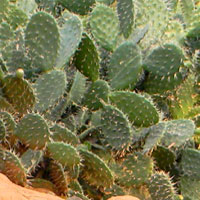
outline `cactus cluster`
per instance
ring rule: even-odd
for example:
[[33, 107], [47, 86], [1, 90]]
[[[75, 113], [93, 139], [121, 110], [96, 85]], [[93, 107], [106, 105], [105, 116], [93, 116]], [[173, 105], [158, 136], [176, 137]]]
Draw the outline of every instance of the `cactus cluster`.
[[200, 200], [199, 192], [200, 170], [200, 74], [200, 38], [199, 20], [200, 16], [200, 5], [198, 0], [95, 0], [53, 0], [49, 1], [41, 0], [0, 0], [0, 173], [4, 173], [10, 180], [19, 185], [45, 188], [66, 199], [74, 195], [82, 199], [105, 200], [112, 196], [121, 195], [133, 195], [142, 200]]

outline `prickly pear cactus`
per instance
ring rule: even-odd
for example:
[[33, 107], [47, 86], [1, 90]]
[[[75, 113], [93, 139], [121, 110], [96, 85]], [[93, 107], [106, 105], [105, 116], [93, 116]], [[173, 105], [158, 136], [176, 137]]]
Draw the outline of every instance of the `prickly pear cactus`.
[[43, 12], [38, 12], [32, 16], [27, 26], [25, 33], [25, 42], [27, 50], [32, 62], [32, 66], [36, 68], [40, 68], [42, 71], [46, 71], [53, 68], [54, 65], [58, 54], [60, 41], [60, 37], [59, 33], [58, 26], [55, 20], [50, 14]]
[[200, 39], [200, 30], [199, 26], [200, 12], [200, 5], [198, 0], [58, 0], [0, 0], [0, 172], [8, 176], [13, 182], [23, 186], [29, 185], [36, 188], [45, 188], [64, 198], [76, 197], [82, 199], [105, 200], [113, 196], [122, 195], [132, 195], [141, 200], [199, 200], [199, 177], [200, 111]]
[[17, 125], [15, 132], [16, 137], [26, 145], [32, 149], [43, 149], [50, 140], [50, 132], [47, 124], [43, 117], [38, 114], [31, 113], [26, 115], [22, 118], [22, 119]]

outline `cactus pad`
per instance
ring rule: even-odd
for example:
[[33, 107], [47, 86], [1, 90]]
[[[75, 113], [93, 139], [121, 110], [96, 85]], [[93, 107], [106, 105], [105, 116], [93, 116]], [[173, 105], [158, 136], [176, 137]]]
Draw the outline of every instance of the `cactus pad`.
[[94, 110], [99, 110], [97, 109], [102, 108], [102, 104], [100, 100], [101, 98], [104, 102], [108, 102], [109, 86], [107, 82], [103, 80], [98, 80], [91, 84], [91, 85], [85, 95], [84, 99], [85, 99], [84, 103], [89, 109]]
[[72, 102], [78, 104], [78, 105], [81, 104], [82, 100], [84, 96], [84, 94], [86, 91], [86, 77], [78, 71], [77, 71], [75, 75], [73, 83], [69, 93], [69, 97]]
[[74, 1], [68, 0], [58, 0], [58, 2], [70, 11], [76, 13], [76, 14], [85, 15], [90, 11], [91, 11], [92, 7], [95, 3], [95, 0], [72, 0]]
[[89, 77], [90, 80], [94, 81], [98, 79], [99, 75], [99, 60], [98, 53], [96, 47], [93, 42], [91, 38], [85, 33], [84, 32], [81, 43], [80, 42], [79, 47], [74, 56], [74, 57], [73, 61], [77, 69], [87, 77]]
[[81, 175], [89, 184], [97, 186], [109, 187], [110, 186], [113, 184], [113, 176], [110, 170], [103, 160], [102, 160], [96, 155], [86, 150], [80, 149], [80, 155], [82, 156], [83, 160], [83, 169]]
[[41, 112], [45, 111], [46, 110], [51, 106], [53, 106], [60, 97], [64, 94], [67, 82], [65, 72], [60, 70], [53, 70], [49, 72], [41, 75], [36, 81], [34, 85], [35, 91], [36, 89], [36, 94], [38, 101], [35, 106], [35, 109]]
[[183, 61], [184, 57], [182, 51], [176, 46], [172, 44], [166, 44], [162, 47], [158, 47], [156, 48], [150, 53], [145, 61], [145, 67], [144, 67], [149, 73], [148, 79], [146, 81], [144, 85], [147, 92], [152, 93], [162, 93], [173, 89], [179, 85], [182, 81], [184, 76], [186, 76], [184, 74], [180, 72], [183, 67]]
[[68, 144], [61, 142], [51, 142], [53, 143], [48, 143], [47, 148], [47, 149], [49, 156], [57, 162], [63, 165], [64, 166], [73, 167], [79, 164], [80, 164], [81, 159], [77, 151], [74, 147], [69, 144]]
[[156, 173], [152, 175], [149, 181], [148, 185], [149, 191], [153, 200], [174, 200], [176, 194], [175, 189], [171, 180], [169, 176], [163, 172], [156, 172]]
[[128, 149], [131, 143], [131, 139], [133, 135], [133, 130], [129, 121], [125, 115], [120, 110], [115, 107], [108, 105], [104, 105], [101, 115], [101, 119], [102, 131], [104, 137], [105, 143], [109, 146], [114, 150], [123, 150]]
[[190, 120], [172, 120], [165, 123], [164, 137], [161, 139], [161, 143], [165, 145], [166, 146], [168, 146], [172, 144], [177, 147], [183, 144], [184, 143], [193, 136], [195, 128], [194, 122]]
[[134, 87], [135, 85], [138, 80], [141, 70], [142, 62], [141, 52], [138, 46], [131, 42], [124, 42], [118, 47], [112, 55], [111, 58], [110, 63], [108, 67], [108, 78], [110, 82], [111, 87], [114, 89], [125, 89], [130, 87]]
[[184, 175], [188, 176], [188, 177], [200, 180], [200, 172], [199, 174], [200, 168], [200, 152], [199, 150], [191, 149], [185, 149], [183, 152], [181, 163], [182, 170]]
[[18, 124], [16, 129], [15, 134], [20, 141], [31, 148], [32, 149], [43, 149], [45, 146], [48, 141], [49, 143], [50, 138], [50, 134], [48, 126], [46, 122], [40, 115], [36, 114], [32, 113], [34, 114], [29, 114], [25, 115], [22, 119]]
[[67, 177], [65, 174], [64, 170], [61, 164], [57, 163], [53, 161], [52, 160], [49, 164], [48, 168], [49, 174], [49, 178], [54, 185], [56, 189], [56, 193], [59, 195], [66, 194], [68, 190], [68, 186]]
[[11, 152], [6, 150], [0, 149], [0, 172], [5, 174], [11, 181], [17, 184], [24, 186], [26, 185], [26, 173], [25, 169], [22, 164], [18, 156]]
[[188, 176], [182, 176], [180, 181], [181, 187], [181, 193], [184, 198], [184, 199], [193, 200], [198, 200], [200, 195], [200, 189], [199, 191], [200, 185], [199, 178], [198, 180], [193, 179]]
[[39, 150], [35, 150], [29, 149], [25, 152], [24, 152], [20, 158], [23, 165], [26, 170], [27, 173], [30, 174], [35, 171], [36, 168], [40, 162], [41, 160], [42, 162], [43, 156], [43, 152]]
[[101, 4], [98, 4], [93, 10], [91, 14], [90, 21], [91, 30], [94, 37], [99, 44], [104, 48], [111, 51], [115, 49], [117, 42], [117, 38], [119, 30], [119, 23], [117, 15], [113, 9], [105, 5]]
[[73, 145], [77, 145], [79, 142], [78, 137], [72, 132], [68, 129], [64, 127], [57, 124], [55, 124], [51, 129], [50, 127], [50, 131], [54, 134], [52, 134], [52, 139], [56, 142], [62, 142], [67, 143]]
[[142, 126], [147, 127], [157, 123], [159, 120], [159, 115], [156, 109], [153, 104], [149, 100], [142, 96], [133, 92], [119, 91], [120, 92], [116, 91], [118, 92], [113, 92], [109, 97], [110, 101], [119, 109], [123, 111], [128, 117], [130, 121], [131, 122], [136, 126]]
[[134, 15], [133, 10], [134, 12], [133, 5], [134, 5], [132, 0], [127, 0], [123, 1], [119, 0], [117, 2], [117, 8], [118, 14], [120, 25], [120, 29], [123, 34], [125, 38], [128, 38], [132, 31], [132, 29], [134, 21]]
[[8, 76], [4, 78], [3, 91], [4, 95], [9, 103], [10, 103], [19, 114], [26, 114], [34, 105], [36, 101], [33, 89], [32, 88], [32, 87], [28, 81], [22, 78], [23, 79], [10, 75], [8, 75]]
[[28, 54], [32, 61], [32, 66], [36, 68], [39, 68], [44, 71], [51, 69], [54, 65], [56, 60], [59, 48], [60, 41], [60, 37], [56, 21], [55, 20], [50, 14], [43, 12], [38, 12], [32, 16], [29, 22], [25, 31], [25, 43], [26, 47], [28, 50]]
[[60, 29], [60, 47], [58, 55], [56, 62], [56, 67], [60, 68], [61, 67], [68, 62], [70, 58], [73, 54], [78, 46], [81, 40], [82, 32], [82, 24], [80, 20], [77, 16], [73, 15], [71, 15], [69, 19], [66, 20]]
[[120, 177], [117, 178], [120, 185], [122, 186], [129, 187], [136, 186], [140, 186], [146, 183], [147, 183], [148, 179], [151, 175], [153, 171], [153, 161], [151, 158], [141, 154], [142, 153], [135, 153], [132, 155], [130, 155], [126, 157], [121, 165], [122, 167], [122, 174], [121, 172]]

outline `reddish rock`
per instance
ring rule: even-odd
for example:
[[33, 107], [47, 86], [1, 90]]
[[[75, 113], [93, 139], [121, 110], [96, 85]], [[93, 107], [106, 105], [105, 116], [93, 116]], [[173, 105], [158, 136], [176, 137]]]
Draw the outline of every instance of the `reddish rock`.
[[45, 190], [45, 191], [42, 189], [40, 190], [44, 192], [35, 191], [35, 190], [22, 187], [13, 183], [4, 175], [0, 173], [0, 200], [64, 200], [52, 194], [52, 192]]

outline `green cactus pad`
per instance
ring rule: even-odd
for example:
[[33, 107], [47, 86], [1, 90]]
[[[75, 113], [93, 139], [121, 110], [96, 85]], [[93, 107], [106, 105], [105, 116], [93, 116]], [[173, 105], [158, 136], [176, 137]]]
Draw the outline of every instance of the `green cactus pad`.
[[40, 178], [32, 178], [34, 179], [29, 179], [29, 185], [34, 188], [43, 188], [53, 192], [56, 193], [57, 191], [54, 184], [51, 182], [47, 180]]
[[57, 0], [35, 0], [35, 1], [38, 5], [38, 9], [41, 10], [43, 10], [49, 13], [57, 14], [54, 12], [56, 12], [55, 9]]
[[113, 184], [112, 187], [104, 189], [106, 190], [103, 191], [105, 191], [104, 193], [103, 200], [106, 200], [114, 196], [121, 196], [125, 195], [125, 193], [124, 188], [123, 188], [116, 184]]
[[181, 167], [184, 174], [185, 175], [191, 178], [197, 179], [200, 180], [200, 151], [198, 150], [188, 148], [190, 149], [184, 149], [181, 161]]
[[197, 26], [190, 30], [187, 34], [185, 40], [185, 45], [190, 48], [188, 49], [192, 52], [190, 53], [195, 53], [195, 50], [199, 50], [200, 48], [200, 42], [199, 38], [200, 34], [200, 28], [198, 24]]
[[123, 150], [128, 149], [132, 141], [131, 141], [133, 134], [134, 130], [132, 128], [130, 123], [128, 119], [123, 113], [123, 112], [116, 108], [116, 107], [108, 105], [104, 105], [103, 110], [102, 108], [101, 119], [102, 133], [104, 137], [105, 143], [109, 146], [114, 150], [122, 151]]
[[25, 114], [32, 109], [36, 101], [36, 99], [32, 87], [28, 81], [24, 79], [18, 78], [14, 76], [10, 75], [8, 75], [8, 76], [4, 78], [3, 89], [4, 96], [5, 96], [7, 100], [19, 114]]
[[98, 187], [100, 186], [105, 187], [110, 187], [113, 183], [113, 176], [110, 170], [103, 160], [102, 160], [96, 155], [91, 152], [88, 151], [83, 149], [80, 149], [79, 152], [83, 159], [83, 168], [81, 172], [81, 177], [83, 177], [90, 185], [94, 185]]
[[161, 76], [150, 74], [148, 76], [144, 83], [144, 87], [145, 91], [149, 93], [150, 94], [157, 94], [166, 95], [167, 92], [169, 92], [173, 91], [183, 82], [185, 74], [184, 74], [180, 72], [175, 73], [177, 74], [166, 76]]
[[130, 155], [126, 157], [121, 165], [122, 169], [122, 172], [118, 178], [117, 176], [118, 181], [121, 186], [129, 187], [136, 186], [140, 186], [146, 183], [147, 183], [148, 179], [151, 175], [153, 172], [153, 161], [151, 158], [140, 153], [135, 153], [132, 155]]
[[[73, 198], [75, 195], [75, 199], [77, 197], [82, 199], [80, 200], [90, 200], [88, 197], [81, 193], [76, 191], [70, 190], [69, 193], [72, 197]], [[68, 199], [70, 200], [70, 198]], [[72, 200], [73, 200], [73, 199], [72, 199]]]
[[151, 177], [148, 184], [149, 191], [153, 200], [174, 200], [176, 193], [175, 189], [168, 174], [165, 174], [165, 173], [161, 171], [162, 172], [157, 172], [151, 176]]
[[67, 166], [64, 168], [65, 172], [68, 176], [68, 181], [70, 182], [78, 179], [79, 178], [80, 170], [80, 165], [77, 165], [73, 167], [67, 167]]
[[134, 5], [132, 0], [127, 0], [123, 1], [119, 0], [117, 2], [117, 8], [118, 14], [120, 25], [120, 29], [123, 34], [125, 38], [128, 38], [132, 31], [133, 26], [134, 22]]
[[0, 24], [0, 35], [1, 33], [0, 38], [0, 47], [4, 47], [4, 45], [10, 41], [8, 40], [12, 40], [14, 36], [14, 32], [10, 26], [7, 22], [3, 22], [1, 23]]
[[10, 5], [9, 7], [7, 21], [14, 30], [18, 28], [19, 27], [24, 27], [26, 24], [28, 20], [28, 17], [25, 12], [13, 5]]
[[98, 4], [93, 10], [91, 14], [90, 21], [90, 25], [92, 33], [96, 41], [104, 48], [111, 51], [115, 49], [117, 42], [117, 37], [119, 33], [119, 23], [117, 15], [113, 9], [105, 5], [101, 4]]
[[4, 174], [13, 182], [22, 186], [25, 186], [26, 184], [26, 172], [19, 158], [15, 154], [11, 152], [6, 150], [0, 149], [0, 172]]
[[200, 185], [200, 181], [198, 180], [193, 179], [188, 176], [182, 176], [180, 182], [181, 194], [184, 198], [184, 200], [188, 198], [188, 200], [199, 200], [200, 194], [200, 189], [199, 191]]
[[[178, 86], [183, 80], [184, 75], [185, 75], [186, 71], [183, 66], [183, 61], [184, 57], [182, 52], [181, 49], [176, 46], [172, 44], [166, 44], [162, 47], [158, 47], [152, 50], [152, 51], [145, 60], [144, 69], [148, 71], [149, 73], [148, 77], [144, 84], [145, 90], [150, 93], [164, 93], [164, 92], [172, 90]], [[180, 72], [181, 68], [185, 72]]]
[[103, 3], [106, 5], [110, 5], [115, 1], [113, 0], [96, 0], [96, 2]]
[[187, 117], [195, 102], [195, 98], [192, 96], [195, 94], [194, 87], [195, 81], [195, 77], [192, 75], [191, 75], [178, 87], [173, 96], [169, 96], [168, 98], [169, 106], [170, 113], [174, 120], [175, 119], [182, 119]]
[[53, 106], [60, 97], [64, 94], [67, 82], [66, 79], [66, 75], [64, 71], [58, 70], [53, 70], [49, 72], [42, 74], [36, 81], [33, 87], [35, 88], [36, 94], [38, 101], [35, 106], [35, 109], [41, 112], [45, 111], [46, 110], [51, 106]]
[[50, 127], [50, 132], [51, 130], [52, 134], [51, 138], [56, 142], [62, 142], [67, 143], [72, 145], [76, 145], [79, 144], [79, 141], [77, 136], [72, 132], [68, 129], [60, 125], [56, 124], [51, 128]]
[[[143, 28], [147, 25], [149, 25], [148, 32], [145, 34], [143, 40], [142, 38], [141, 46], [146, 49], [147, 48], [156, 43], [159, 43], [159, 39], [161, 39], [163, 35], [168, 23], [169, 23], [169, 14], [168, 9], [165, 3], [165, 0], [154, 0], [153, 2], [148, 0], [135, 0], [134, 3], [134, 7], [136, 8], [135, 17], [135, 21], [134, 26], [137, 27]], [[164, 40], [163, 43], [165, 42]]]
[[75, 53], [73, 60], [74, 63], [77, 69], [92, 81], [96, 81], [98, 79], [99, 75], [99, 58], [98, 53], [96, 47], [93, 42], [91, 38], [85, 33], [83, 33], [82, 40], [80, 44], [79, 45], [78, 49]]
[[59, 3], [70, 11], [75, 13], [77, 14], [84, 15], [89, 14], [87, 13], [91, 11], [93, 5], [95, 4], [95, 0], [72, 0], [74, 1], [68, 0], [58, 0]]
[[14, 113], [15, 112], [13, 107], [12, 104], [9, 103], [7, 99], [1, 96], [0, 97], [0, 111], [8, 111], [6, 112]]
[[35, 150], [29, 149], [25, 152], [24, 152], [20, 158], [23, 165], [26, 170], [27, 173], [30, 174], [33, 172], [34, 172], [40, 161], [42, 161], [43, 157], [43, 152], [39, 150]]
[[185, 25], [190, 25], [190, 23], [192, 23], [194, 19], [194, 16], [195, 12], [194, 14], [195, 6], [194, 1], [181, 0], [180, 3], [181, 10], [183, 15], [184, 21], [187, 24]]
[[155, 75], [162, 76], [168, 76], [174, 74], [179, 71], [180, 68], [183, 64], [183, 53], [180, 48], [172, 44], [165, 44], [164, 46], [153, 49], [152, 51], [145, 61], [145, 70]]
[[83, 190], [81, 185], [80, 184], [77, 180], [72, 180], [69, 184], [69, 188], [72, 190], [76, 192], [78, 192], [82, 194], [83, 194]]
[[9, 6], [8, 1], [9, 0], [1, 0], [0, 4], [1, 2], [0, 13], [0, 22], [4, 21], [2, 20], [6, 18], [6, 15], [8, 11]]
[[21, 121], [17, 124], [17, 128], [16, 129], [15, 134], [20, 141], [32, 149], [43, 149], [45, 146], [48, 141], [49, 143], [50, 137], [50, 132], [47, 124], [45, 120], [38, 114], [31, 113], [24, 116]]
[[193, 121], [191, 120], [170, 120], [172, 121], [165, 122], [165, 126], [164, 135], [161, 140], [161, 143], [168, 147], [168, 146], [172, 144], [177, 147], [183, 144], [184, 143], [194, 135], [195, 126]]
[[161, 146], [157, 146], [152, 153], [153, 158], [156, 163], [156, 166], [160, 168], [159, 169], [166, 171], [169, 171], [173, 164], [174, 164], [176, 157], [175, 153], [168, 148]]
[[67, 19], [59, 30], [60, 32], [60, 48], [56, 62], [56, 67], [60, 68], [69, 61], [70, 57], [72, 56], [79, 44], [81, 40], [82, 32], [82, 24], [80, 20], [77, 16], [73, 15], [71, 15], [69, 19]]
[[56, 193], [59, 195], [66, 194], [68, 190], [68, 186], [67, 177], [61, 164], [57, 163], [53, 161], [52, 160], [49, 164], [48, 168], [49, 176], [50, 181], [53, 183], [56, 189]]
[[6, 140], [9, 141], [10, 145], [13, 145], [15, 141], [14, 130], [15, 132], [16, 127], [16, 123], [12, 115], [8, 112], [4, 111], [0, 111], [0, 118], [3, 123], [5, 127], [5, 132]]
[[84, 96], [84, 94], [86, 91], [86, 77], [83, 75], [78, 71], [77, 71], [75, 75], [73, 83], [69, 93], [69, 97], [72, 102], [78, 104], [78, 105], [81, 104], [82, 100]]
[[1, 118], [0, 116], [0, 139], [2, 142], [5, 138], [6, 134], [6, 128], [4, 123], [2, 119]]
[[55, 20], [52, 16], [44, 12], [38, 12], [32, 16], [29, 22], [25, 31], [25, 44], [28, 51], [28, 54], [32, 61], [32, 66], [35, 68], [39, 68], [44, 71], [46, 71], [53, 68], [54, 65], [56, 60], [59, 48], [60, 42], [60, 37], [56, 21]]
[[22, 0], [17, 0], [17, 7], [22, 10], [29, 16], [36, 10], [37, 6], [36, 1], [34, 0], [28, 0], [30, 1]]
[[48, 143], [47, 148], [47, 149], [49, 156], [57, 162], [63, 165], [64, 166], [73, 167], [79, 164], [80, 164], [81, 159], [77, 151], [74, 147], [69, 144], [68, 144], [61, 142], [51, 142], [53, 143]]
[[142, 69], [142, 61], [141, 52], [138, 46], [131, 42], [124, 42], [124, 43], [120, 45], [112, 55], [110, 61], [110, 63], [108, 67], [108, 78], [110, 82], [111, 87], [114, 89], [125, 89], [130, 87], [134, 87], [139, 78], [140, 73]]
[[159, 115], [156, 109], [153, 104], [149, 100], [142, 96], [138, 94], [133, 92], [123, 91], [119, 91], [115, 92], [112, 92], [109, 97], [110, 101], [119, 109], [128, 116], [129, 120], [136, 126], [140, 126], [147, 127], [156, 124], [159, 120]]
[[160, 143], [162, 136], [163, 138], [165, 127], [165, 123], [161, 123], [163, 122], [159, 123], [158, 124], [151, 127], [150, 128], [148, 132], [148, 135], [145, 141], [145, 145], [143, 147], [143, 152], [145, 153], [152, 150], [152, 149]]
[[84, 97], [84, 103], [89, 109], [94, 110], [98, 110], [98, 109], [103, 107], [101, 102], [100, 100], [101, 98], [104, 102], [108, 102], [109, 86], [107, 82], [103, 80], [98, 80], [94, 82], [93, 82], [86, 93]]
[[97, 110], [99, 111], [92, 112], [91, 119], [91, 125], [95, 127], [101, 126], [101, 115], [102, 111], [101, 110]]

